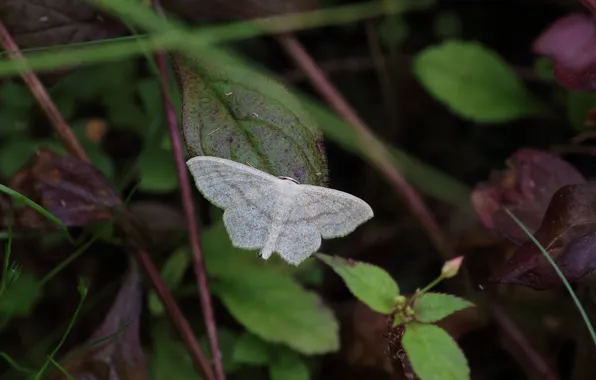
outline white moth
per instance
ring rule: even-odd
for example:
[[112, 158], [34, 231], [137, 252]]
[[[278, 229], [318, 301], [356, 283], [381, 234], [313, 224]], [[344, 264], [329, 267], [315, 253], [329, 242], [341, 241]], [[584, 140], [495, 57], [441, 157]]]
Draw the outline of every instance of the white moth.
[[252, 250], [260, 249], [260, 256], [267, 260], [275, 251], [290, 264], [297, 265], [319, 249], [322, 237], [326, 239], [345, 236], [353, 231], [361, 224], [373, 217], [373, 211], [367, 203], [360, 199], [347, 193], [323, 187], [300, 184], [292, 178], [274, 176], [251, 167], [227, 159], [205, 156], [197, 156], [187, 161], [187, 165], [195, 180], [196, 185], [205, 198], [218, 207], [224, 209], [224, 223], [234, 247]]

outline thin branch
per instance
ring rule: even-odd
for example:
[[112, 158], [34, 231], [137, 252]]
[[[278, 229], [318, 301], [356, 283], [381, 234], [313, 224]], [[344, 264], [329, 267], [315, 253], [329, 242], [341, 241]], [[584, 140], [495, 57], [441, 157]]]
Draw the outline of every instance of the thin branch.
[[[182, 340], [186, 346], [199, 372], [208, 380], [215, 380], [211, 367], [203, 354], [190, 325], [179, 308], [164, 282], [159, 272], [148, 253], [143, 250], [136, 250], [137, 258], [141, 263], [160, 299], [164, 304], [169, 315]], [[82, 160], [90, 162], [86, 152], [57, 108], [35, 73], [25, 69], [21, 75], [26, 84], [52, 123], [53, 127], [58, 134], [62, 142], [66, 146], [70, 153]], [[0, 20], [0, 42], [9, 55], [11, 59], [26, 61], [10, 34]]]
[[[165, 52], [156, 52], [155, 57], [161, 78], [161, 90], [163, 105], [167, 118], [175, 162], [182, 201], [189, 233], [189, 241], [193, 255], [194, 269], [204, 318], [211, 350], [216, 379], [225, 380], [226, 376], [224, 371], [221, 353], [218, 340], [216, 322], [211, 299], [203, 256], [200, 243], [200, 231], [195, 212], [195, 208], [191, 189], [192, 189], [184, 156], [184, 151], [180, 136], [177, 115], [170, 96], [171, 89]], [[159, 0], [152, 0], [153, 5], [158, 12], [162, 13]]]
[[441, 230], [419, 195], [415, 190], [393, 166], [388, 158], [389, 154], [374, 136], [370, 129], [360, 118], [337, 90], [326, 77], [323, 72], [296, 38], [289, 34], [276, 36], [279, 42], [289, 55], [306, 74], [316, 89], [338, 114], [351, 124], [355, 130], [361, 137], [363, 146], [367, 146], [370, 158], [378, 167], [406, 202], [412, 213], [419, 221], [425, 229], [436, 248], [443, 254], [445, 258], [449, 257], [445, 244], [445, 239]]
[[[64, 144], [70, 153], [84, 161], [90, 162], [90, 159], [56, 106], [51, 99], [44, 86], [35, 74], [29, 70], [23, 70], [20, 74], [22, 78], [39, 104], [42, 108], [51, 122], [55, 131], [57, 132]], [[0, 43], [11, 59], [16, 61], [20, 60], [24, 62], [25, 58], [14, 41], [2, 22], [0, 20]]]

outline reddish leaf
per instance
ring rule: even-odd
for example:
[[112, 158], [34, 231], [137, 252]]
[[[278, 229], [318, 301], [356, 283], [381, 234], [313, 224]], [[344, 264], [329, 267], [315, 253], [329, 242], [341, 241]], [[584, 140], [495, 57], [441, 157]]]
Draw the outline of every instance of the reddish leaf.
[[[543, 222], [534, 236], [559, 266], [562, 272], [569, 281], [574, 281], [579, 279], [596, 268], [596, 185], [592, 184], [567, 185], [556, 192], [546, 212]], [[527, 241], [516, 252], [513, 258], [497, 275], [492, 278], [491, 282], [515, 284], [527, 286], [537, 289], [545, 289], [560, 283], [560, 279], [539, 248], [531, 241]]]
[[584, 14], [576, 13], [561, 18], [553, 24], [538, 37], [534, 43], [533, 48], [535, 53], [549, 57], [554, 60], [554, 74], [559, 84], [572, 90], [579, 91], [596, 91], [596, 22], [594, 18]]
[[[34, 157], [13, 179], [10, 187], [37, 202], [68, 226], [83, 226], [91, 223], [110, 220], [114, 217], [114, 213], [123, 205], [120, 199], [100, 172], [92, 165], [69, 155], [59, 156], [48, 150], [39, 150]], [[47, 225], [46, 220], [34, 211], [27, 208], [17, 215], [17, 219], [21, 226], [33, 228]]]
[[528, 240], [527, 236], [523, 231], [509, 216], [503, 208], [507, 208], [515, 214], [532, 233], [537, 230], [541, 223], [549, 203], [554, 193], [564, 185], [586, 183], [585, 178], [572, 166], [556, 156], [536, 149], [522, 148], [515, 152], [506, 163], [510, 167], [504, 172], [493, 174], [491, 180], [478, 185], [472, 193], [472, 201], [477, 215], [486, 228], [493, 230], [520, 244]]
[[116, 36], [125, 32], [126, 28], [122, 24], [111, 19], [101, 13], [87, 1], [75, 0], [2, 0], [0, 4], [0, 18], [20, 48], [32, 48], [98, 40]]
[[[139, 336], [139, 323], [142, 300], [142, 284], [138, 266], [133, 259], [129, 259], [129, 269], [113, 304], [107, 314], [103, 323], [92, 335], [83, 346], [83, 351], [75, 350], [72, 355], [67, 355], [66, 363], [61, 363], [68, 373], [76, 380], [144, 380], [148, 379], [146, 363]], [[56, 370], [49, 380], [65, 380], [68, 378], [62, 373]]]

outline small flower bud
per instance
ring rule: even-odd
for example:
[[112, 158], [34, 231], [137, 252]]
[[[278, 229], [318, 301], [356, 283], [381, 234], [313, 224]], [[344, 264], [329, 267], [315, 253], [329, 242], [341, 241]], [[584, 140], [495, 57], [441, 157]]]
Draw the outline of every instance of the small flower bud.
[[463, 256], [459, 256], [455, 258], [447, 261], [444, 265], [441, 271], [441, 275], [445, 278], [450, 278], [455, 276], [458, 272], [460, 268], [463, 261]]

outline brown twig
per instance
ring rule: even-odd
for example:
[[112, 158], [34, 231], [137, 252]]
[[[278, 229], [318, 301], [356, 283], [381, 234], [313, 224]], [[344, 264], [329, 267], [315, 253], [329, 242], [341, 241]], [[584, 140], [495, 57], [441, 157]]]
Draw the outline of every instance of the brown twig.
[[[209, 340], [216, 380], [225, 380], [226, 376], [224, 371], [217, 333], [216, 323], [210, 294], [203, 256], [200, 243], [200, 234], [199, 227], [196, 217], [194, 203], [191, 190], [192, 189], [185, 161], [183, 148], [180, 136], [177, 115], [170, 96], [170, 84], [165, 52], [156, 52], [155, 57], [161, 78], [161, 90], [163, 105], [167, 118], [175, 162], [182, 201], [189, 232], [189, 241], [193, 255], [194, 269], [198, 287], [202, 310]], [[162, 13], [159, 0], [152, 0], [153, 6], [158, 12]]]
[[361, 138], [364, 146], [366, 146], [372, 160], [404, 199], [413, 214], [425, 228], [434, 245], [445, 258], [449, 257], [443, 233], [435, 221], [432, 215], [417, 192], [393, 166], [388, 158], [389, 154], [382, 145], [375, 137], [368, 126], [363, 122], [342, 96], [326, 77], [323, 72], [296, 38], [289, 34], [276, 36], [279, 42], [289, 55], [307, 75], [314, 86], [321, 95], [335, 110], [341, 116], [352, 125]]
[[[215, 380], [212, 370], [203, 354], [190, 325], [183, 315], [159, 273], [149, 254], [143, 250], [137, 250], [136, 255], [148, 276], [161, 301], [166, 305], [166, 309], [174, 325], [191, 355], [197, 368], [207, 380]], [[25, 69], [21, 75], [27, 86], [42, 108], [52, 123], [53, 127], [70, 153], [82, 160], [90, 162], [88, 156], [80, 143], [50, 97], [45, 88], [34, 72]], [[11, 59], [25, 61], [26, 59], [21, 52], [2, 22], [0, 20], [0, 42], [9, 55]]]
[[[69, 126], [52, 100], [46, 90], [45, 87], [34, 73], [28, 70], [23, 70], [20, 74], [22, 78], [39, 104], [47, 115], [52, 124], [54, 129], [58, 134], [69, 152], [74, 155], [87, 162], [90, 162], [89, 158]], [[0, 42], [2, 46], [12, 60], [20, 60], [25, 61], [24, 57], [8, 31], [0, 21]]]

